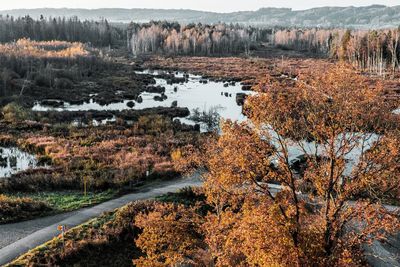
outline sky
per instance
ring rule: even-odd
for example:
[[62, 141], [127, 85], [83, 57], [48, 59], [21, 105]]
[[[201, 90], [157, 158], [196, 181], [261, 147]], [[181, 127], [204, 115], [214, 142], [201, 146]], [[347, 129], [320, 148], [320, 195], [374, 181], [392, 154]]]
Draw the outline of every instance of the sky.
[[27, 8], [38, 8], [49, 7], [58, 8], [62, 7], [75, 8], [87, 8], [91, 9], [98, 8], [159, 8], [163, 9], [178, 8], [222, 12], [227, 12], [249, 10], [256, 10], [263, 7], [287, 7], [300, 10], [323, 6], [364, 6], [374, 4], [378, 4], [391, 6], [400, 4], [400, 0], [284, 0], [286, 1], [278, 0], [16, 0], [12, 1], [8, 0], [0, 0], [0, 10]]

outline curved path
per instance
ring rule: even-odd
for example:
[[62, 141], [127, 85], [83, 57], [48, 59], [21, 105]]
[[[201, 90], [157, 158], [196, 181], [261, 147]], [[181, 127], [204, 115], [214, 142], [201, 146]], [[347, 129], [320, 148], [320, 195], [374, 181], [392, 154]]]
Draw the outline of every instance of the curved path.
[[60, 234], [56, 227], [59, 225], [64, 225], [70, 228], [77, 226], [89, 220], [99, 216], [103, 213], [123, 206], [133, 201], [140, 200], [151, 199], [169, 192], [175, 192], [183, 188], [190, 186], [197, 186], [202, 184], [197, 174], [189, 178], [151, 184], [144, 187], [136, 193], [129, 194], [119, 198], [108, 201], [98, 205], [80, 210], [48, 217], [12, 224], [0, 225], [0, 265], [6, 264], [26, 252], [50, 240]]
[[[59, 234], [57, 227], [59, 225], [65, 225], [69, 228], [77, 226], [85, 222], [102, 214], [103, 212], [110, 211], [123, 206], [133, 201], [140, 200], [151, 199], [169, 192], [174, 192], [185, 187], [192, 186], [200, 186], [201, 182], [198, 174], [188, 178], [165, 182], [161, 182], [147, 185], [138, 192], [123, 196], [123, 197], [105, 202], [96, 206], [76, 211], [14, 224], [0, 225], [0, 265], [6, 264], [29, 250], [34, 248], [50, 240]], [[370, 246], [366, 246], [366, 255], [370, 264], [374, 266], [390, 267], [395, 266], [400, 267], [399, 259], [400, 257], [400, 235], [392, 237], [389, 243], [383, 244], [376, 241]], [[390, 212], [398, 211], [400, 207], [392, 206], [385, 206]], [[275, 193], [282, 188], [276, 185], [270, 185]]]

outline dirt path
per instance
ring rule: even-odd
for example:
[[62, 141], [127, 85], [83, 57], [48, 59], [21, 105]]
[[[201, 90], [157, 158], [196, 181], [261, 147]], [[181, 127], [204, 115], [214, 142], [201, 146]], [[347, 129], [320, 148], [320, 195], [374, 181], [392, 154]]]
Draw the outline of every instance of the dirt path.
[[[4, 225], [0, 225], [0, 265], [6, 264], [27, 251], [50, 240], [58, 234], [57, 225], [65, 225], [69, 228], [74, 227], [100, 215], [104, 212], [113, 210], [123, 206], [132, 201], [139, 200], [150, 199], [169, 192], [174, 192], [184, 187], [201, 185], [198, 175], [189, 178], [153, 184], [142, 190], [136, 193], [131, 194], [101, 204], [93, 207], [72, 212], [19, 223]], [[399, 250], [400, 246], [400, 235], [392, 237], [390, 244], [383, 244], [379, 242], [374, 242], [373, 246], [366, 246], [365, 250], [369, 263], [373, 266], [400, 266], [399, 259], [400, 254]], [[385, 206], [388, 210], [393, 211], [398, 210], [400, 207], [392, 206]], [[273, 186], [274, 191], [280, 191], [279, 186]]]
[[59, 234], [57, 227], [59, 225], [64, 225], [70, 228], [77, 226], [93, 218], [97, 217], [103, 213], [123, 206], [133, 201], [147, 199], [151, 199], [169, 192], [175, 192], [184, 187], [201, 185], [197, 175], [188, 178], [154, 184], [143, 189], [136, 193], [129, 194], [122, 197], [105, 202], [96, 206], [68, 213], [33, 220], [19, 223], [4, 225], [0, 225], [0, 265], [6, 264], [26, 252], [50, 240]]

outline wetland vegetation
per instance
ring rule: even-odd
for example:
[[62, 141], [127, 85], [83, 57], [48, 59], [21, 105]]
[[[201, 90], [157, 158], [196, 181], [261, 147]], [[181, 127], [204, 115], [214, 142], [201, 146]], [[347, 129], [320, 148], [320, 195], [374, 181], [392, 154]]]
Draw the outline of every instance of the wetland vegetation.
[[[224, 24], [194, 24], [184, 25], [174, 22], [133, 23], [121, 26], [111, 25], [105, 20], [94, 22], [60, 18], [35, 20], [26, 18], [0, 18], [0, 225], [81, 209], [130, 193], [155, 181], [172, 180], [186, 174], [201, 170], [204, 185], [199, 188], [190, 188], [149, 201], [139, 201], [103, 215], [71, 230], [22, 256], [8, 266], [91, 266], [99, 262], [106, 266], [170, 266], [366, 266], [370, 261], [366, 252], [376, 241], [382, 244], [399, 233], [399, 214], [388, 211], [386, 204], [398, 204], [400, 200], [399, 174], [400, 154], [398, 143], [400, 138], [399, 117], [394, 111], [399, 108], [398, 60], [400, 53], [398, 30], [354, 31], [339, 29], [270, 29]], [[7, 35], [5, 29], [15, 30]]]

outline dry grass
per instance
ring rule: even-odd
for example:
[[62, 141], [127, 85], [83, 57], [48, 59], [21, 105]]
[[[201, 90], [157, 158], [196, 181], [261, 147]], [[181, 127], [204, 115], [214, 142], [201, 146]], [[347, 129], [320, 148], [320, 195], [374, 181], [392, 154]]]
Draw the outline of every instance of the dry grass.
[[241, 81], [250, 80], [254, 82], [267, 76], [272, 75], [276, 75], [285, 72], [295, 75], [301, 72], [312, 71], [315, 67], [316, 63], [321, 68], [325, 68], [333, 63], [322, 59], [299, 59], [293, 58], [289, 59], [269, 58], [250, 58], [228, 57], [217, 58], [211, 57], [177, 57], [171, 58], [153, 57], [145, 62], [145, 67], [156, 69], [156, 68], [176, 70], [176, 69], [217, 79], [235, 79]]
[[21, 39], [14, 43], [0, 44], [0, 54], [10, 57], [12, 56], [19, 57], [49, 58], [74, 58], [82, 56], [87, 56], [90, 54], [86, 49], [82, 43], [75, 42], [73, 43], [62, 41], [41, 41], [43, 42], [32, 41], [28, 39]]
[[[188, 145], [198, 143], [199, 134], [195, 132], [173, 132], [170, 120], [159, 116], [151, 116], [147, 124], [141, 120], [132, 126], [123, 127], [107, 126], [82, 128], [58, 129], [21, 132], [14, 136], [12, 141], [24, 150], [37, 154], [41, 158], [52, 162], [52, 169], [39, 169], [22, 172], [0, 182], [0, 191], [12, 193], [17, 191], [32, 192], [47, 190], [81, 190], [86, 183], [88, 190], [104, 190], [131, 186], [146, 179], [165, 179], [177, 177], [180, 173], [175, 169], [171, 154], [178, 148], [183, 148]], [[4, 139], [8, 140], [5, 135]]]
[[48, 206], [45, 202], [34, 200], [30, 198], [12, 198], [4, 195], [0, 195], [0, 224], [24, 220], [50, 212], [52, 210], [50, 206]]

